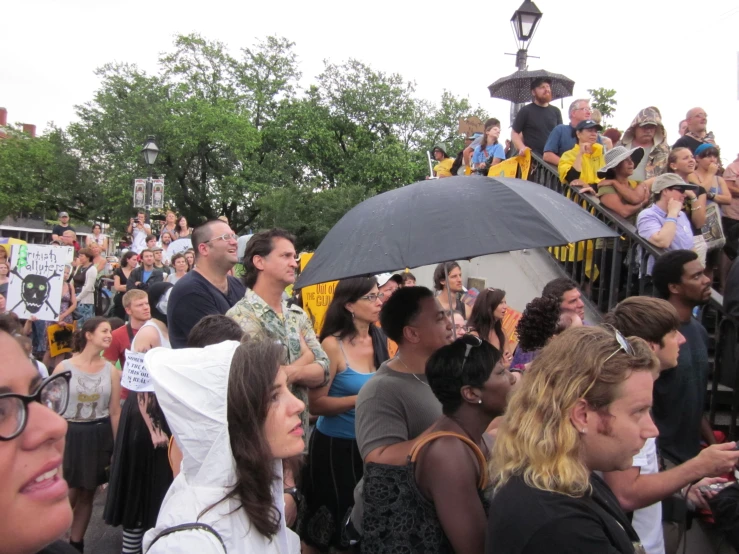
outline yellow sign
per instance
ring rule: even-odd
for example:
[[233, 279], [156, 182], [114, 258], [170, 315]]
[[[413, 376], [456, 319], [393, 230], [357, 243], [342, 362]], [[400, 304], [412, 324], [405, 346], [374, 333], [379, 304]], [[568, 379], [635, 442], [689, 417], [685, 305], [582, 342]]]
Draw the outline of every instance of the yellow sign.
[[509, 307], [506, 312], [502, 321], [502, 327], [510, 352], [514, 352], [518, 344], [518, 337], [516, 331], [517, 325], [522, 316], [522, 312], [518, 312]]
[[[310, 318], [313, 324], [314, 329], [317, 335], [321, 335], [320, 334], [327, 309], [333, 297], [333, 293], [338, 281], [332, 281], [302, 288], [301, 293], [303, 308]], [[300, 267], [302, 272], [312, 257], [314, 253], [302, 253], [300, 259]]]
[[49, 341], [49, 354], [52, 358], [64, 353], [68, 353], [72, 351], [72, 339], [76, 326], [76, 321], [70, 324], [62, 323], [54, 323], [47, 326], [47, 333]]
[[520, 179], [527, 180], [531, 164], [531, 153], [528, 148], [523, 155], [513, 157], [491, 167], [488, 172], [488, 177], [507, 177], [514, 178], [518, 177], [518, 172], [520, 167]]

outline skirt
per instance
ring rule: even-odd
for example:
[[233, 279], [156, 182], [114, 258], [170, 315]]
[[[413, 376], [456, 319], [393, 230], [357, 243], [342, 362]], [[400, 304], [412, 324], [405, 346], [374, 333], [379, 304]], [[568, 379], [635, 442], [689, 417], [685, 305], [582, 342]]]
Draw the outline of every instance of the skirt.
[[350, 547], [344, 525], [354, 503], [354, 488], [363, 475], [363, 463], [356, 440], [330, 437], [315, 429], [312, 434], [309, 446], [308, 463], [303, 473], [303, 492], [306, 504], [306, 515], [299, 523], [298, 533], [303, 541], [311, 546], [325, 550], [332, 546], [340, 550], [346, 550]]
[[[142, 528], [147, 529], [154, 527], [161, 504], [174, 478], [169, 464], [167, 446], [154, 448], [150, 432], [139, 409], [138, 402], [138, 395], [151, 393], [138, 393], [131, 391], [123, 405], [113, 455], [110, 482], [104, 513], [106, 523], [113, 526], [121, 525], [128, 529]], [[163, 431], [170, 434], [162, 415]]]
[[63, 467], [63, 475], [70, 488], [79, 488], [89, 490], [95, 490], [98, 486], [107, 482], [111, 456], [113, 449], [113, 437], [109, 417], [88, 422], [69, 422], [66, 437]]

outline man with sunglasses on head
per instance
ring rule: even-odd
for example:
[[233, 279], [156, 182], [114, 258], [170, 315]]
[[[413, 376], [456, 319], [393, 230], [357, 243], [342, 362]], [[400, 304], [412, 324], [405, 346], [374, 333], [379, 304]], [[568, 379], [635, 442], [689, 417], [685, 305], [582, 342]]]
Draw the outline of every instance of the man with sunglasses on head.
[[196, 267], [179, 280], [171, 291], [167, 308], [167, 316], [170, 342], [173, 348], [186, 348], [187, 338], [192, 328], [205, 316], [218, 314], [223, 315], [244, 295], [246, 289], [238, 279], [228, 274], [238, 261], [237, 248], [237, 237], [227, 223], [219, 220], [211, 220], [197, 227], [192, 234], [192, 240], [195, 257]]
[[[684, 521], [673, 508], [680, 502], [671, 498], [674, 493], [682, 492], [696, 506], [704, 509], [708, 507], [707, 500], [716, 494], [703, 488], [724, 479], [712, 479], [733, 470], [735, 464], [739, 459], [739, 451], [735, 451], [735, 442], [713, 445], [703, 450], [695, 457], [665, 471], [660, 472], [656, 438], [649, 438], [639, 453], [633, 459], [632, 467], [626, 470], [603, 473], [604, 479], [618, 499], [623, 510], [627, 512], [633, 511], [632, 524], [641, 539], [647, 554], [664, 554], [666, 550], [663, 532], [663, 501], [667, 501], [666, 508], [670, 513], [665, 513], [665, 535], [679, 537], [677, 532]], [[668, 371], [678, 366], [680, 349], [686, 340], [679, 331], [680, 321], [675, 307], [665, 300], [643, 296], [628, 298], [620, 303], [604, 317], [603, 323], [617, 330], [626, 337], [636, 336], [645, 340], [656, 355], [660, 363], [660, 372]], [[678, 542], [672, 539], [668, 544], [667, 552], [674, 552]]]
[[[639, 235], [643, 237], [655, 246], [666, 250], [693, 249], [693, 235], [690, 221], [683, 210], [685, 198], [685, 192], [689, 189], [697, 190], [698, 186], [686, 183], [679, 175], [667, 173], [658, 176], [652, 185], [651, 191], [654, 196], [654, 203], [640, 212], [637, 218], [637, 230]], [[654, 258], [650, 256], [647, 263], [646, 275], [651, 275], [654, 264]]]

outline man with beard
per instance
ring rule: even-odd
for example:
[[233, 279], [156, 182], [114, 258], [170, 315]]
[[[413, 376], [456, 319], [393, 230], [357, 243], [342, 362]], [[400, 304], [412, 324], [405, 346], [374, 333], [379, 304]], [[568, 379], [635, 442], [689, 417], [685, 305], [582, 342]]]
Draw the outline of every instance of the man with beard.
[[629, 150], [639, 147], [644, 148], [644, 155], [634, 169], [631, 179], [638, 182], [658, 176], [666, 171], [670, 148], [666, 141], [666, 133], [659, 110], [655, 106], [642, 109], [636, 116], [629, 127], [625, 132], [619, 144]]
[[523, 107], [518, 113], [512, 126], [512, 141], [519, 153], [523, 153], [527, 147], [540, 156], [542, 156], [547, 139], [554, 128], [563, 123], [561, 112], [557, 107], [549, 105], [552, 99], [551, 84], [551, 79], [545, 77], [532, 80], [531, 87], [533, 102]]
[[677, 367], [662, 371], [654, 386], [653, 416], [659, 430], [657, 445], [666, 462], [673, 465], [680, 464], [699, 455], [701, 438], [710, 445], [717, 442], [703, 412], [708, 373], [708, 334], [701, 324], [692, 315], [693, 308], [707, 303], [711, 295], [710, 279], [705, 276], [697, 254], [690, 250], [674, 250], [664, 254], [655, 262], [652, 272], [652, 278], [656, 295], [668, 301], [676, 309], [680, 323], [678, 330], [686, 339], [680, 349]]

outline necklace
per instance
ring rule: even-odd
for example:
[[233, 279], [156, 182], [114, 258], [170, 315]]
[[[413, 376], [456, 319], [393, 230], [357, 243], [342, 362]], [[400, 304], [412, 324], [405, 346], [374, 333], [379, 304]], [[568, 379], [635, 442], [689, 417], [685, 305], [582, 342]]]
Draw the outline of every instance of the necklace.
[[418, 382], [426, 386], [431, 386], [425, 382], [421, 380], [420, 379], [416, 374], [412, 372], [405, 362], [402, 360], [400, 356], [396, 356], [397, 359], [408, 371]]

